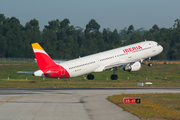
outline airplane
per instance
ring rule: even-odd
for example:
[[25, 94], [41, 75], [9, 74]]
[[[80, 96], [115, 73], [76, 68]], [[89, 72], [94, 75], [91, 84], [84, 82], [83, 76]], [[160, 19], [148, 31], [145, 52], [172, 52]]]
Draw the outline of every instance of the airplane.
[[102, 72], [106, 70], [113, 70], [113, 74], [111, 76], [111, 80], [118, 80], [118, 76], [114, 73], [116, 72], [118, 67], [123, 68], [123, 70], [128, 71], [138, 71], [141, 67], [141, 63], [144, 59], [149, 58], [150, 60], [150, 58], [159, 54], [163, 51], [163, 47], [156, 42], [154, 41], [144, 41], [142, 42], [141, 42], [121, 47], [90, 55], [84, 57], [80, 57], [75, 59], [60, 63], [59, 64], [54, 62], [51, 58], [45, 51], [38, 43], [33, 43], [32, 46], [37, 62], [39, 69], [40, 70], [34, 71], [18, 71], [18, 73], [30, 73], [37, 77], [56, 78], [69, 78], [76, 77], [88, 74], [87, 77], [88, 80], [93, 80], [95, 76], [91, 73], [98, 72]]

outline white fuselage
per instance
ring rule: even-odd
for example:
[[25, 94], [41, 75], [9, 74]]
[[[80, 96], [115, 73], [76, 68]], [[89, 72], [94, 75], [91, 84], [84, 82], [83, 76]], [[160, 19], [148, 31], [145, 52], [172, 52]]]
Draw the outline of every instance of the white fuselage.
[[157, 42], [151, 41], [146, 41], [142, 42], [126, 46], [98, 53], [91, 55], [85, 57], [79, 58], [65, 62], [60, 64], [62, 66], [67, 70], [70, 75], [70, 77], [75, 77], [95, 72], [101, 72], [108, 69], [115, 67], [118, 67], [124, 64], [137, 61], [143, 60], [150, 57], [157, 55], [162, 52], [163, 48]]

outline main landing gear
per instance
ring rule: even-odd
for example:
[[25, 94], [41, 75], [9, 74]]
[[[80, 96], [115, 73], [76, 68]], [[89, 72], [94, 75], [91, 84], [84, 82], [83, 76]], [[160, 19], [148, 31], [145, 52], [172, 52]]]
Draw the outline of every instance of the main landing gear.
[[93, 80], [94, 79], [94, 75], [90, 74], [88, 75], [87, 76], [88, 81], [89, 80]]
[[[113, 74], [111, 76], [111, 80], [117, 80], [118, 79], [118, 75], [115, 74], [116, 70], [117, 72], [117, 67], [112, 69], [113, 70]], [[87, 79], [89, 80], [93, 80], [94, 79], [94, 75], [93, 74], [89, 74], [88, 76], [87, 74]]]
[[117, 71], [117, 67], [115, 68], [113, 68], [113, 75], [111, 75], [111, 80], [117, 80], [118, 78], [118, 76], [114, 73]]
[[111, 76], [111, 80], [117, 80], [118, 78], [119, 77], [115, 74], [114, 74], [112, 75]]
[[152, 65], [154, 64], [150, 63], [151, 57], [149, 57], [149, 61], [148, 66], [151, 67], [152, 67]]

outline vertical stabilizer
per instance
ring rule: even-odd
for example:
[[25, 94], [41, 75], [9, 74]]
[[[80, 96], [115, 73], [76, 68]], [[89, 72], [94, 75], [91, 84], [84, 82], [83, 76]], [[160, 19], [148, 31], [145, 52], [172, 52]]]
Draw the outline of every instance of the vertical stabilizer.
[[38, 65], [40, 70], [44, 70], [43, 69], [57, 65], [50, 57], [38, 43], [33, 43], [32, 46], [34, 52], [37, 62]]

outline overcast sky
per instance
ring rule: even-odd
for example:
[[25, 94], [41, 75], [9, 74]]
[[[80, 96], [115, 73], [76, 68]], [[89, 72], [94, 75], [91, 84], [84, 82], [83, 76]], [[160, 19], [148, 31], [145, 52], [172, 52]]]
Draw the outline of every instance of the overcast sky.
[[132, 24], [136, 30], [137, 29], [143, 27], [149, 30], [155, 23], [161, 28], [163, 27], [168, 28], [173, 27], [174, 22], [176, 19], [180, 19], [180, 0], [1, 0], [0, 5], [0, 13], [4, 14], [7, 19], [7, 17], [11, 18], [13, 16], [20, 20], [21, 24], [24, 25], [32, 19], [36, 18], [39, 22], [40, 30], [43, 30], [44, 25], [48, 25], [48, 21], [59, 19], [61, 21], [67, 17], [70, 21], [71, 25], [75, 26], [79, 26], [85, 28], [86, 24], [92, 19], [95, 19], [100, 26], [101, 26], [100, 30], [102, 31], [103, 28], [109, 28], [112, 32], [115, 28], [118, 30], [125, 29], [123, 28], [128, 27]]

